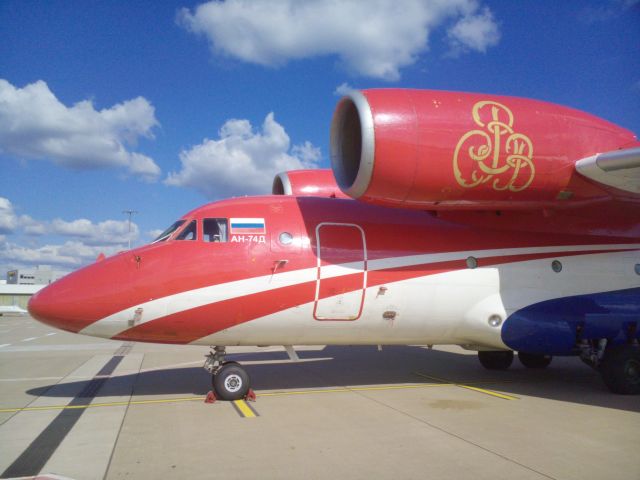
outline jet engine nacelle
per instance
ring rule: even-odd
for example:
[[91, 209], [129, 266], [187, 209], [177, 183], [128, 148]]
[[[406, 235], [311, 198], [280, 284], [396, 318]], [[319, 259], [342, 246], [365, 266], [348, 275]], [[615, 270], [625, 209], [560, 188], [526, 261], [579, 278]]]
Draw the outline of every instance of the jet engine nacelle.
[[330, 169], [316, 169], [312, 170], [294, 170], [280, 173], [273, 179], [272, 194], [279, 195], [312, 196], [342, 198], [350, 198], [340, 190]]
[[575, 161], [598, 153], [637, 145], [637, 140], [630, 131], [587, 113], [550, 103], [521, 98], [479, 94], [437, 91], [384, 89], [351, 92], [338, 103], [331, 125], [331, 157], [334, 174], [340, 188], [351, 197], [379, 205], [435, 209], [510, 209], [566, 206], [582, 204], [610, 198], [606, 191], [575, 172]]

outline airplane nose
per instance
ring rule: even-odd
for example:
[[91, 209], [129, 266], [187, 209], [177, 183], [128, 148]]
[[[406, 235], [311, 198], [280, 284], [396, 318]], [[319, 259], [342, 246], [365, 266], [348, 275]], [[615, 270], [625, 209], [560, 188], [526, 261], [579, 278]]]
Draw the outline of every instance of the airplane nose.
[[28, 311], [33, 318], [48, 325], [71, 332], [77, 332], [93, 321], [93, 316], [87, 307], [92, 301], [83, 293], [82, 284], [83, 275], [78, 279], [76, 274], [71, 274], [44, 288], [36, 293], [30, 300], [28, 304]]
[[48, 325], [68, 331], [76, 332], [79, 330], [74, 327], [74, 322], [70, 320], [71, 316], [63, 297], [60, 291], [55, 284], [46, 287], [34, 294], [30, 300], [27, 307], [30, 314], [33, 318]]
[[83, 268], [66, 276], [37, 292], [29, 301], [28, 310], [32, 317], [41, 322], [60, 329], [76, 333], [82, 330], [92, 323], [128, 306], [131, 294], [127, 273], [130, 268], [127, 261], [128, 257], [118, 255]]

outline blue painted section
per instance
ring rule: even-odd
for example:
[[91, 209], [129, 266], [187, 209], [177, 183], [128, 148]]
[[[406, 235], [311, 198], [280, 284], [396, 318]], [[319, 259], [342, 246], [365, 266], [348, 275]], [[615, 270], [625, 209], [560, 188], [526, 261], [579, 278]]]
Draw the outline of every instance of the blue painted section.
[[572, 355], [577, 353], [575, 347], [577, 339], [593, 339], [606, 338], [615, 343], [624, 343], [630, 333], [640, 339], [640, 287], [630, 289], [553, 299], [528, 306], [509, 316], [504, 323], [501, 334], [503, 342], [515, 351], [555, 355]]

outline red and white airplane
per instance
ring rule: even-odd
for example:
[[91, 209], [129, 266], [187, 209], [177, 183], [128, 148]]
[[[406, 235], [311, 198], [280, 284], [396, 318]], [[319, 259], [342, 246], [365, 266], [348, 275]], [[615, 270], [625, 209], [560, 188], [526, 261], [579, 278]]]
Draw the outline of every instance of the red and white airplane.
[[124, 252], [74, 272], [34, 295], [28, 309], [37, 320], [68, 331], [118, 340], [216, 346], [206, 361], [218, 398], [237, 399], [249, 392], [249, 376], [239, 364], [224, 361], [226, 345], [455, 344], [478, 352], [480, 362], [489, 369], [509, 368], [516, 350], [525, 367], [546, 368], [553, 355], [577, 355], [602, 372], [605, 384], [616, 393], [640, 393], [640, 144], [632, 132], [586, 113], [549, 103], [519, 98], [455, 92], [387, 89], [351, 92], [338, 103], [331, 126], [332, 171], [292, 171], [275, 177], [273, 195], [230, 199], [211, 203], [187, 213], [151, 244]]

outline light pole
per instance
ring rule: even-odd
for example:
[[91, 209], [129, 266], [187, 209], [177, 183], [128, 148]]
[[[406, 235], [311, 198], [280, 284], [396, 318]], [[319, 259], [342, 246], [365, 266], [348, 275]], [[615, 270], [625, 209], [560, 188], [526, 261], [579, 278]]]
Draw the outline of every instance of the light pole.
[[123, 210], [122, 213], [128, 215], [128, 248], [130, 251], [131, 247], [131, 221], [132, 215], [139, 213], [138, 211], [134, 210]]

